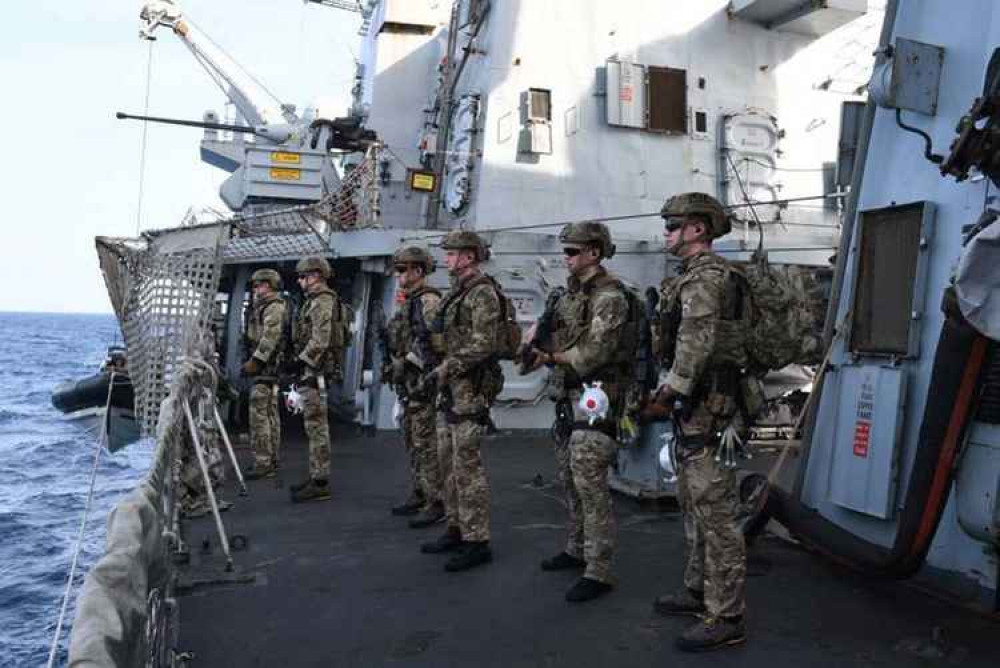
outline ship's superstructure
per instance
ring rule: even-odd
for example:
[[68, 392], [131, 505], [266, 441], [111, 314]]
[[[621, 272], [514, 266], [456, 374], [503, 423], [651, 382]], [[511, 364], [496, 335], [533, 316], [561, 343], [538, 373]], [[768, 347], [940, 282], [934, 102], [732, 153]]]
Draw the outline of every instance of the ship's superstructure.
[[[356, 314], [342, 385], [329, 393], [336, 413], [369, 429], [392, 428], [393, 394], [380, 382], [375, 313], [391, 311], [395, 289], [388, 259], [401, 244], [427, 245], [435, 255], [443, 231], [461, 226], [485, 234], [495, 251], [486, 269], [503, 283], [525, 325], [538, 319], [548, 292], [567, 278], [556, 234], [562, 223], [599, 218], [612, 224], [618, 250], [609, 268], [640, 289], [657, 285], [674, 267], [663, 254], [659, 210], [665, 196], [694, 189], [714, 194], [730, 208], [736, 225], [716, 249], [737, 261], [764, 250], [772, 262], [825, 279], [830, 304], [825, 326], [828, 351], [817, 372], [801, 439], [782, 446], [799, 466], [775, 464], [769, 507], [795, 537], [863, 570], [901, 578], [920, 574], [990, 610], [997, 610], [1000, 533], [1000, 399], [997, 230], [992, 193], [1000, 183], [1000, 54], [1000, 10], [988, 0], [948, 3], [888, 0], [884, 21], [861, 0], [703, 0], [665, 3], [652, 0], [370, 0], [360, 4], [315, 0], [334, 9], [355, 9], [364, 15], [364, 33], [351, 116], [375, 133], [337, 166], [327, 150], [320, 161], [344, 171], [340, 185], [298, 207], [283, 207], [266, 195], [227, 220], [145, 233], [141, 240], [99, 240], [101, 260], [129, 348], [141, 418], [150, 431], [167, 385], [191, 368], [191, 342], [212, 331], [227, 375], [239, 378], [241, 330], [249, 276], [259, 266], [275, 267], [291, 283], [295, 261], [308, 253], [328, 256], [336, 272], [335, 287]], [[518, 377], [505, 362], [506, 385], [492, 417], [500, 429], [549, 427], [553, 419], [544, 370]], [[662, 424], [621, 455], [618, 473], [659, 487]], [[442, 288], [448, 279], [438, 271], [431, 282]], [[875, 75], [865, 86], [876, 45]]]
[[947, 574], [949, 587], [994, 610], [997, 606], [1000, 530], [1000, 430], [996, 296], [1000, 283], [995, 246], [995, 131], [1000, 59], [993, 47], [1000, 42], [1000, 12], [994, 2], [952, 4], [891, 2], [875, 72], [852, 202], [849, 206], [828, 327], [832, 340], [825, 376], [805, 438], [805, 463], [786, 499], [786, 523], [818, 546], [873, 570], [904, 577], [919, 571], [926, 558], [926, 574]]

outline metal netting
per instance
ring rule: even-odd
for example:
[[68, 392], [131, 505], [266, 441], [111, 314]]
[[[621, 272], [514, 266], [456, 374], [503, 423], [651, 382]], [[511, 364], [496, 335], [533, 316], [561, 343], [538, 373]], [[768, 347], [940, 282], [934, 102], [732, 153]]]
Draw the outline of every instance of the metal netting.
[[223, 257], [228, 260], [293, 258], [330, 252], [326, 240], [331, 232], [378, 227], [380, 223], [379, 190], [377, 181], [378, 145], [368, 148], [363, 161], [349, 168], [338, 189], [314, 204], [238, 215], [224, 221], [233, 227], [233, 233], [223, 249]]
[[173, 253], [155, 253], [140, 241], [97, 238], [97, 251], [111, 300], [120, 324], [128, 351], [128, 369], [135, 392], [135, 414], [143, 435], [154, 435], [161, 403], [166, 396], [181, 358], [191, 352], [198, 336], [208, 330], [221, 273], [221, 258], [216, 247]]

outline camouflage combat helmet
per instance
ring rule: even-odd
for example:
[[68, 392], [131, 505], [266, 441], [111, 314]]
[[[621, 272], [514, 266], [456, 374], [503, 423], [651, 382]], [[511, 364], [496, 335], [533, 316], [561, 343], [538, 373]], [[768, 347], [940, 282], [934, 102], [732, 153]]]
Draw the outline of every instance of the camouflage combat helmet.
[[731, 223], [724, 209], [716, 199], [704, 193], [696, 192], [690, 192], [668, 198], [661, 209], [661, 217], [666, 218], [676, 216], [698, 216], [707, 222], [712, 238], [722, 237], [731, 231]]
[[482, 262], [488, 260], [490, 256], [490, 251], [489, 246], [479, 235], [474, 232], [466, 230], [453, 230], [446, 235], [441, 243], [441, 247], [446, 250], [457, 250], [470, 249], [475, 251], [478, 262]]
[[279, 290], [281, 286], [281, 278], [277, 271], [273, 269], [264, 268], [254, 272], [251, 277], [251, 284], [255, 284], [259, 282], [264, 282], [269, 283], [274, 290]]
[[300, 274], [312, 271], [318, 271], [326, 279], [330, 278], [332, 274], [332, 270], [327, 260], [321, 257], [315, 256], [302, 258], [296, 265], [296, 272]]
[[429, 274], [435, 271], [436, 265], [434, 258], [424, 249], [416, 246], [412, 246], [398, 250], [393, 254], [392, 261], [394, 265], [416, 264], [423, 267], [425, 274]]
[[572, 245], [581, 246], [595, 245], [599, 247], [602, 258], [611, 258], [615, 252], [615, 246], [612, 242], [609, 229], [605, 224], [594, 221], [586, 221], [588, 222], [570, 223], [564, 226], [559, 235], [560, 242], [564, 245]]

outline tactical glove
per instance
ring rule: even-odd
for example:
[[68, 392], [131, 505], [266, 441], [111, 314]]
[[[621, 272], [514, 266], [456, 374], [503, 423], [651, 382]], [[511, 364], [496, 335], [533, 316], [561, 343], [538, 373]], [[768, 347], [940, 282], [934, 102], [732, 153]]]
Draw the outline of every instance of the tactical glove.
[[261, 370], [262, 366], [259, 361], [255, 358], [251, 358], [243, 364], [242, 369], [244, 374], [248, 376], [253, 376], [258, 374]]

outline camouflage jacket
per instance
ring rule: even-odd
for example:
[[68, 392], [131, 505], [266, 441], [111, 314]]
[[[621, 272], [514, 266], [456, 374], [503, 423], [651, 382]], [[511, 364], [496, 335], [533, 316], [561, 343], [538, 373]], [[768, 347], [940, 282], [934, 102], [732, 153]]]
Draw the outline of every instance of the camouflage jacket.
[[279, 367], [282, 346], [283, 324], [286, 308], [284, 300], [278, 294], [273, 294], [261, 300], [255, 300], [251, 310], [246, 336], [250, 353], [249, 357], [257, 360], [262, 365], [261, 376], [275, 376]]
[[[415, 319], [422, 316], [424, 325], [429, 331], [437, 308], [441, 301], [441, 295], [436, 289], [422, 286], [414, 290], [404, 293], [404, 299], [388, 324], [389, 351], [397, 368], [402, 367], [402, 377], [397, 374], [391, 375], [391, 381], [394, 386], [404, 385], [406, 395], [413, 396], [413, 390], [424, 373], [429, 372], [429, 368], [422, 371], [412, 364], [403, 361], [412, 352], [419, 360], [422, 354], [416, 343]], [[420, 359], [425, 366], [433, 361]], [[420, 308], [416, 307], [419, 301]]]
[[306, 299], [299, 309], [293, 328], [294, 350], [297, 358], [307, 364], [312, 375], [332, 375], [338, 377], [341, 373], [338, 355], [334, 354], [333, 343], [335, 322], [339, 309], [339, 299], [335, 292], [327, 286], [323, 286], [317, 290], [306, 295]]
[[445, 389], [450, 393], [454, 412], [460, 416], [485, 412], [499, 391], [495, 386], [502, 383], [502, 374], [495, 356], [496, 332], [501, 323], [501, 306], [495, 287], [485, 280], [469, 288], [468, 284], [480, 277], [475, 275], [462, 280], [454, 280], [451, 289], [440, 302], [434, 329], [439, 329], [442, 339], [443, 364], [446, 369]]
[[736, 281], [732, 279], [728, 262], [717, 254], [707, 251], [684, 260], [681, 275], [664, 280], [658, 308], [658, 318], [654, 323], [655, 345], [664, 369], [660, 384], [665, 384], [684, 397], [685, 409], [679, 417], [684, 433], [690, 435], [713, 433], [722, 428], [736, 415], [740, 376], [747, 363], [742, 333], [742, 295]]
[[568, 291], [557, 303], [553, 331], [554, 350], [565, 354], [569, 364], [556, 365], [551, 383], [564, 396], [579, 396], [584, 382], [602, 381], [602, 388], [608, 395], [614, 414], [619, 415], [631, 368], [634, 343], [625, 340], [629, 333], [628, 329], [629, 308], [622, 284], [602, 267], [598, 266], [581, 279], [571, 276], [567, 281]]

